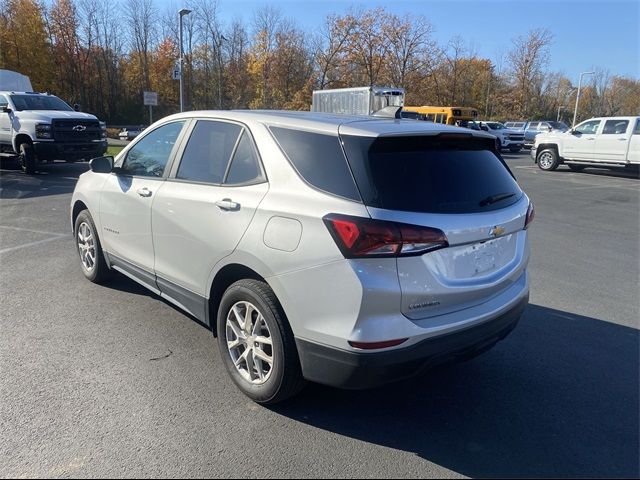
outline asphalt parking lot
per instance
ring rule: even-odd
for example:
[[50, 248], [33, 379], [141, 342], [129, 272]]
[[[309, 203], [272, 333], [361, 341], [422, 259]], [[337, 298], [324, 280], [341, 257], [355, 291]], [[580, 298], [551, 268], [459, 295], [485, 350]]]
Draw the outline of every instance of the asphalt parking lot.
[[532, 165], [527, 152], [504, 155], [521, 184], [536, 205], [536, 219], [532, 228], [531, 303], [516, 331], [488, 353], [472, 361], [436, 370], [418, 379], [372, 391], [348, 392], [312, 385], [291, 402], [272, 408], [258, 407], [236, 390], [227, 376], [210, 332], [186, 315], [121, 275], [109, 286], [92, 285], [81, 275], [68, 220], [69, 201], [78, 175], [87, 169], [87, 164], [56, 164], [29, 178], [14, 170], [0, 169], [0, 477], [209, 477], [528, 477], [639, 477], [639, 373], [640, 179], [627, 173], [590, 169], [577, 174], [562, 166], [557, 172], [543, 172]]

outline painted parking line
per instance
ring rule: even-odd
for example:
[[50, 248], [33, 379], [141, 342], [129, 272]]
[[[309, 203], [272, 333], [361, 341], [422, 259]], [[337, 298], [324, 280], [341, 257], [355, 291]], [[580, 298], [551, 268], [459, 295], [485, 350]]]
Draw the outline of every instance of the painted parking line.
[[0, 226], [0, 229], [6, 229], [16, 231], [20, 231], [28, 233], [33, 233], [50, 236], [47, 238], [31, 242], [21, 244], [16, 246], [4, 248], [0, 249], [0, 254], [3, 254], [18, 250], [27, 248], [45, 243], [51, 242], [59, 239], [68, 237], [69, 235], [65, 233], [61, 233], [44, 231], [32, 229], [18, 227], [8, 226]]
[[0, 254], [5, 254], [17, 250], [27, 248], [45, 243], [51, 242], [66, 237], [66, 234], [59, 234], [55, 237], [41, 240], [37, 241], [31, 242], [17, 246], [0, 249]]

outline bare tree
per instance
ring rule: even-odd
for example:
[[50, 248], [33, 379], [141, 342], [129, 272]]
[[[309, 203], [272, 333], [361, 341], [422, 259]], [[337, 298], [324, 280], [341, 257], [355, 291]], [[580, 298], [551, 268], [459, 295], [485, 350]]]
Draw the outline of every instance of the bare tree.
[[155, 40], [157, 12], [152, 0], [127, 0], [126, 4], [127, 18], [127, 22], [129, 29], [129, 34], [132, 48], [139, 60], [142, 73], [142, 84], [143, 88], [148, 90], [151, 86], [149, 73], [150, 53]]
[[338, 82], [340, 76], [339, 72], [341, 65], [345, 60], [344, 58], [347, 51], [348, 43], [353, 34], [355, 27], [355, 18], [349, 14], [342, 16], [334, 14], [327, 16], [318, 34], [314, 40], [315, 60], [319, 72], [319, 88], [323, 89], [330, 85], [334, 82]]
[[436, 46], [432, 38], [433, 27], [424, 16], [409, 16], [399, 17], [392, 14], [382, 26], [382, 35], [388, 39], [388, 67], [390, 80], [394, 86], [407, 87], [414, 74], [428, 75], [434, 67]]
[[535, 85], [539, 83], [549, 60], [549, 47], [553, 38], [551, 32], [546, 29], [536, 29], [530, 31], [527, 36], [520, 36], [512, 40], [513, 47], [507, 55], [510, 73], [514, 80], [514, 85], [518, 99], [520, 115], [525, 118], [529, 115], [532, 95]]

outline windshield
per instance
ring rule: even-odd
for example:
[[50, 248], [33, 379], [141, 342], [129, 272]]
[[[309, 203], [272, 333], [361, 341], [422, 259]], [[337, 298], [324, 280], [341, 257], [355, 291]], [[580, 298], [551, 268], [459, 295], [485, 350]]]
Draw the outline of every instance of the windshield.
[[17, 111], [30, 110], [68, 111], [73, 111], [73, 109], [66, 103], [57, 97], [48, 95], [10, 95], [11, 100]]
[[558, 122], [552, 121], [553, 122], [548, 122], [552, 127], [555, 130], [566, 131], [570, 128], [567, 125], [562, 122]]
[[384, 209], [426, 213], [475, 213], [504, 208], [520, 200], [522, 193], [518, 185], [503, 162], [489, 149], [485, 139], [463, 138], [463, 134], [450, 139], [426, 136], [379, 137], [375, 138], [343, 135], [342, 138], [348, 161], [365, 205]]
[[502, 124], [497, 122], [483, 122], [487, 125], [492, 129], [495, 130], [499, 130], [507, 128]]

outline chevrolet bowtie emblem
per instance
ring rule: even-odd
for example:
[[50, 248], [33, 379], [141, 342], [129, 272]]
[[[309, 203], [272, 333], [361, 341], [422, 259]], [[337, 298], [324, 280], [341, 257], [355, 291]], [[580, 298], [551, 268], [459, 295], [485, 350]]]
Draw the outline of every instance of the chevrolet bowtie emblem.
[[505, 232], [505, 228], [500, 226], [495, 226], [490, 230], [489, 234], [490, 236], [497, 237], [501, 235]]
[[86, 130], [86, 126], [82, 125], [77, 125], [73, 127], [73, 130], [77, 132], [81, 132]]

